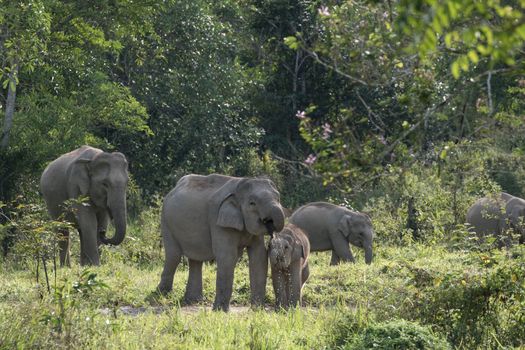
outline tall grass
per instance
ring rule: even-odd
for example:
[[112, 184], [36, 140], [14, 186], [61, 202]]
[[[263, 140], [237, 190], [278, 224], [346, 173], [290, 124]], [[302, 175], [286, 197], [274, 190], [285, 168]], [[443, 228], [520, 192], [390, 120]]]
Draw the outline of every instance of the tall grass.
[[[163, 255], [160, 246], [156, 208], [130, 225], [130, 234], [123, 245], [116, 247], [103, 247], [102, 266], [85, 269], [78, 265], [78, 235], [73, 234], [73, 267], [56, 270], [56, 281], [51, 277], [51, 293], [47, 292], [42, 279], [37, 283], [35, 277], [36, 261], [32, 259], [20, 260], [13, 256], [0, 262], [0, 348], [111, 348], [252, 349], [300, 349], [365, 348], [375, 336], [384, 349], [407, 348], [445, 348], [449, 346], [461, 349], [511, 347], [525, 346], [525, 248], [517, 245], [510, 251], [475, 249], [467, 245], [449, 247], [444, 243], [416, 243], [408, 241], [397, 245], [378, 242], [375, 249], [375, 260], [371, 266], [365, 265], [362, 251], [354, 249], [357, 263], [329, 266], [330, 253], [312, 253], [310, 262], [311, 276], [304, 289], [304, 307], [286, 312], [273, 310], [274, 295], [268, 277], [266, 307], [258, 310], [249, 310], [249, 282], [246, 253], [236, 267], [232, 303], [232, 313], [210, 312], [215, 292], [215, 264], [206, 262], [203, 273], [204, 301], [194, 309], [180, 308], [188, 273], [187, 265], [183, 262], [176, 272], [173, 291], [168, 297], [161, 297], [154, 293], [162, 271]], [[122, 307], [137, 311], [129, 314]], [[382, 341], [383, 336], [394, 341]], [[429, 343], [442, 345], [429, 347]]]

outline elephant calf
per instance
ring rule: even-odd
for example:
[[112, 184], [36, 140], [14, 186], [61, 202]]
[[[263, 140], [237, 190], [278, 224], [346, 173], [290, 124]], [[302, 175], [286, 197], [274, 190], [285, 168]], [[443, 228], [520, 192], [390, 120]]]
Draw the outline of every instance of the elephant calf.
[[525, 213], [525, 200], [503, 192], [495, 195], [482, 198], [476, 201], [468, 210], [466, 218], [467, 223], [471, 225], [473, 231], [481, 238], [490, 235], [494, 235], [499, 240], [498, 245], [502, 246], [510, 244], [510, 238], [505, 236], [505, 232], [510, 229], [519, 234], [519, 243], [525, 243], [525, 227], [524, 223]]
[[354, 262], [354, 257], [348, 243], [358, 247], [364, 248], [365, 254], [365, 262], [369, 265], [372, 261], [372, 244], [374, 234], [371, 221], [368, 215], [350, 210], [344, 207], [324, 202], [314, 202], [305, 205], [297, 209], [290, 218], [290, 222], [303, 230], [308, 237], [312, 251], [323, 251], [332, 250], [331, 266], [337, 264], [340, 260]]
[[299, 227], [289, 224], [287, 224], [282, 231], [274, 235], [269, 244], [269, 258], [270, 262], [273, 286], [276, 298], [276, 308], [284, 307], [285, 308], [301, 305], [302, 299], [302, 288], [309, 276], [308, 256], [310, 249], [310, 245], [308, 239], [305, 234]]

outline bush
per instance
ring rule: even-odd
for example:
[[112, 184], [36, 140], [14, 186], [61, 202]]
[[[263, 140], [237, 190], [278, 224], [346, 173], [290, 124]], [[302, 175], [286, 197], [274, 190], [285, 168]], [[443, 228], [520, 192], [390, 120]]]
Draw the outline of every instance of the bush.
[[422, 326], [417, 323], [404, 320], [396, 320], [374, 325], [368, 327], [351, 342], [344, 345], [343, 349], [347, 350], [360, 349], [435, 349], [450, 349], [449, 344], [443, 339], [437, 336], [427, 327]]
[[432, 323], [442, 332], [447, 334], [450, 341], [454, 344], [462, 344], [467, 347], [473, 347], [477, 344], [484, 344], [492, 348], [496, 348], [501, 344], [511, 344], [515, 346], [524, 346], [525, 330], [523, 326], [525, 319], [525, 265], [523, 246], [513, 248], [515, 258], [509, 259], [506, 252], [496, 249], [488, 252], [472, 253], [469, 259], [470, 269], [461, 271], [450, 272], [435, 278], [433, 285], [421, 294], [422, 298], [419, 302], [420, 319], [424, 322]]

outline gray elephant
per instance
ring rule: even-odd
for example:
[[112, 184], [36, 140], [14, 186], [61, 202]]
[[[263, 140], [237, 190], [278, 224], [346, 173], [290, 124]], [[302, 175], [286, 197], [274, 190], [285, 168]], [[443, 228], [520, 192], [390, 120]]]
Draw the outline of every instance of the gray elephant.
[[481, 238], [488, 235], [495, 235], [499, 240], [498, 245], [510, 245], [510, 237], [504, 235], [508, 229], [512, 229], [515, 233], [519, 234], [519, 243], [525, 243], [525, 227], [524, 223], [525, 211], [525, 200], [511, 195], [507, 193], [503, 192], [490, 196], [484, 197], [476, 201], [467, 211], [466, 222], [471, 225], [473, 231], [477, 233]]
[[290, 218], [291, 223], [301, 228], [306, 234], [310, 242], [311, 251], [323, 251], [332, 250], [331, 265], [339, 264], [340, 260], [354, 262], [355, 260], [348, 243], [358, 247], [364, 248], [365, 254], [365, 263], [370, 264], [373, 258], [372, 247], [374, 234], [372, 224], [368, 215], [350, 210], [344, 207], [324, 202], [314, 202], [305, 205], [297, 209]]
[[296, 306], [302, 304], [302, 289], [309, 276], [308, 258], [310, 250], [310, 245], [307, 237], [303, 231], [298, 227], [291, 224], [287, 224], [282, 231], [278, 233], [270, 240], [268, 252], [269, 256], [273, 286], [276, 299], [276, 308], [287, 308]]
[[[80, 265], [99, 265], [99, 243], [117, 245], [123, 241], [126, 233], [126, 191], [128, 180], [128, 164], [124, 155], [118, 152], [110, 153], [88, 146], [83, 146], [75, 150], [61, 156], [49, 164], [41, 176], [40, 187], [50, 215], [54, 220], [64, 214], [67, 220], [73, 223], [80, 233]], [[60, 265], [70, 265], [69, 248], [69, 232], [62, 232], [64, 237], [59, 241], [60, 259]], [[69, 199], [76, 199], [82, 196], [88, 196], [88, 202], [74, 204], [72, 212], [64, 212], [64, 202]], [[106, 238], [105, 234], [110, 219], [114, 219], [115, 235], [111, 238]]]
[[188, 175], [180, 179], [175, 187], [164, 199], [161, 217], [161, 228], [165, 251], [165, 263], [158, 289], [162, 293], [167, 293], [172, 289], [174, 274], [182, 256], [187, 256], [189, 263], [189, 276], [184, 299], [189, 304], [202, 300], [202, 267], [203, 261], [215, 260], [217, 265], [216, 294], [213, 309], [228, 311], [233, 286], [234, 268], [245, 247], [248, 251], [251, 298], [251, 304], [260, 305], [264, 302], [268, 265], [268, 260], [263, 234], [281, 230], [284, 225], [284, 216], [278, 192], [271, 180], [254, 178], [239, 178], [213, 174], [208, 176]]

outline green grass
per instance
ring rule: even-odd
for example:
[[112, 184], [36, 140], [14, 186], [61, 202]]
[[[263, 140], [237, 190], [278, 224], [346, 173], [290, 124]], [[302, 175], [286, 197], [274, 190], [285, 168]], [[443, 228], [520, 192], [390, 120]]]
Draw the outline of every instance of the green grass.
[[[311, 276], [304, 289], [305, 307], [295, 310], [275, 312], [272, 307], [274, 300], [270, 277], [267, 284], [267, 308], [260, 310], [249, 310], [249, 283], [246, 253], [242, 258], [235, 273], [232, 307], [242, 306], [241, 312], [234, 309], [229, 313], [209, 311], [215, 295], [215, 264], [205, 264], [203, 273], [204, 301], [197, 310], [188, 311], [180, 306], [187, 278], [187, 265], [182, 263], [176, 273], [173, 292], [167, 297], [160, 297], [153, 292], [159, 280], [163, 262], [156, 223], [149, 221], [131, 225], [129, 238], [119, 247], [103, 248], [103, 266], [89, 269], [106, 287], [87, 289], [81, 293], [65, 292], [63, 302], [66, 308], [62, 329], [43, 321], [60, 315], [59, 303], [47, 291], [41, 268], [39, 284], [35, 283], [35, 262], [9, 259], [0, 263], [0, 348], [54, 348], [141, 349], [145, 348], [218, 349], [285, 349], [358, 348], [370, 342], [370, 337], [396, 334], [407, 339], [380, 343], [384, 349], [395, 349], [395, 345], [423, 337], [428, 344], [438, 342], [431, 339], [446, 339], [453, 349], [524, 347], [525, 332], [520, 325], [525, 318], [525, 258], [524, 247], [515, 247], [512, 257], [502, 251], [472, 252], [465, 250], [450, 250], [441, 245], [386, 246], [377, 241], [374, 262], [371, 266], [364, 265], [362, 252], [356, 250], [358, 263], [329, 266], [330, 255], [326, 253], [311, 254]], [[82, 278], [83, 269], [75, 262], [72, 267], [57, 270], [57, 285], [69, 288]], [[147, 311], [128, 316], [121, 311], [122, 306], [141, 307]], [[73, 261], [78, 260], [78, 237], [73, 243]], [[52, 288], [55, 283], [52, 269], [49, 265]]]

